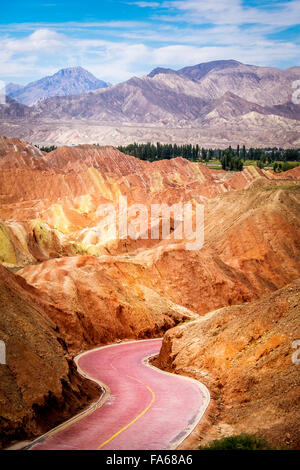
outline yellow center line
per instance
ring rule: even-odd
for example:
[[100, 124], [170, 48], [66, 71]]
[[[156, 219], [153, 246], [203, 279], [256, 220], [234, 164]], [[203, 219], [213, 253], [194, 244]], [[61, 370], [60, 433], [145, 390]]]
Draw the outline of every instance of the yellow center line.
[[[97, 451], [103, 447], [108, 443], [127, 429], [145, 414], [151, 407], [155, 400], [155, 394], [153, 390], [147, 385], [135, 378], [129, 375], [125, 376], [131, 378], [145, 386], [150, 392], [152, 396], [152, 398], [150, 402], [144, 410], [140, 413], [130, 422], [129, 423], [114, 434], [108, 439], [102, 443], [97, 447]], [[118, 370], [113, 366], [111, 362], [110, 364], [113, 369]]]

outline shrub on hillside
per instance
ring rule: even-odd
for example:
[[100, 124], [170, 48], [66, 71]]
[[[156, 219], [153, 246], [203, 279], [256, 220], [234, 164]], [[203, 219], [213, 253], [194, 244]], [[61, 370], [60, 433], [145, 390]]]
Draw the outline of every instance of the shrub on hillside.
[[267, 442], [263, 439], [259, 438], [255, 435], [248, 434], [242, 433], [243, 434], [230, 436], [210, 442], [207, 446], [201, 446], [197, 449], [202, 450], [271, 450], [271, 448]]

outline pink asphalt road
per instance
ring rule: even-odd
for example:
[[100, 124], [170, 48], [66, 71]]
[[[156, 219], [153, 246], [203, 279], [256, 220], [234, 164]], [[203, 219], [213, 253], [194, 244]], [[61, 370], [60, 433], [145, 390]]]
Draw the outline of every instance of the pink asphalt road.
[[74, 450], [89, 450], [93, 449], [106, 450], [159, 450], [176, 448], [192, 430], [201, 418], [209, 402], [209, 394], [206, 388], [198, 382], [178, 375], [167, 374], [142, 362], [146, 357], [157, 354], [161, 346], [161, 340], [147, 340], [143, 341], [128, 342], [92, 350], [81, 355], [76, 360], [79, 371], [88, 377], [106, 385], [106, 394], [102, 406], [95, 407], [82, 417], [78, 417], [51, 431], [32, 444], [31, 449]]

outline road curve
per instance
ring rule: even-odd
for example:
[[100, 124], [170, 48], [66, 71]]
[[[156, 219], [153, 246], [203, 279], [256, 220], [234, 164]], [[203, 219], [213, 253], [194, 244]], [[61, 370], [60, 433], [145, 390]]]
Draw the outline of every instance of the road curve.
[[184, 377], [163, 372], [148, 365], [144, 359], [159, 352], [162, 340], [154, 340], [136, 341], [102, 347], [84, 353], [75, 358], [79, 372], [83, 375], [101, 384], [105, 391], [101, 399], [86, 411], [54, 429], [32, 443], [29, 449], [38, 450], [144, 450], [152, 450], [175, 449], [193, 429], [202, 417], [209, 402], [209, 393], [205, 386], [194, 380]]

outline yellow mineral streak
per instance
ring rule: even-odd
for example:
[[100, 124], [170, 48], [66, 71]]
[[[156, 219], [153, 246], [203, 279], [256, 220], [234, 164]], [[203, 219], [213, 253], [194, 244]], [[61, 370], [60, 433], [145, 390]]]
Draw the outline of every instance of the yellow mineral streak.
[[197, 180], [200, 182], [204, 182], [205, 181], [205, 177], [201, 171], [200, 167], [199, 167], [198, 163], [193, 162], [192, 164], [191, 162], [192, 168], [194, 172], [197, 176]]
[[160, 172], [155, 171], [152, 173], [151, 180], [151, 189], [150, 187], [151, 192], [161, 190], [163, 189], [163, 178]]
[[176, 172], [171, 175], [170, 174], [169, 180], [175, 183], [179, 183], [178, 184], [182, 183], [182, 179], [180, 174], [177, 172]]
[[113, 194], [111, 190], [111, 189], [102, 175], [94, 168], [92, 167], [88, 169], [88, 173], [91, 178], [94, 185], [99, 191], [102, 196], [109, 200], [113, 200], [114, 198]]
[[53, 226], [58, 230], [63, 233], [68, 233], [70, 230], [70, 223], [64, 212], [63, 207], [59, 204], [55, 204], [51, 206], [50, 211], [50, 216]]
[[91, 195], [89, 194], [84, 194], [86, 195], [79, 196], [75, 201], [75, 210], [76, 210], [80, 213], [87, 213], [91, 211], [94, 208]]
[[269, 170], [266, 170], [264, 169], [262, 170], [264, 174], [267, 178], [274, 179], [274, 177], [273, 173]]
[[8, 230], [7, 229], [4, 224], [0, 223], [0, 262], [3, 263], [16, 264], [16, 257], [14, 247], [11, 241]]
[[20, 224], [16, 223], [12, 223], [11, 225], [10, 223], [10, 229], [17, 240], [19, 244], [25, 252], [25, 253], [30, 255], [30, 252], [28, 248], [27, 242], [28, 242], [27, 238], [27, 234], [25, 228]]
[[246, 169], [249, 175], [250, 176], [255, 179], [259, 178], [262, 176], [259, 173], [257, 168], [253, 166], [247, 166], [245, 169], [245, 171]]

